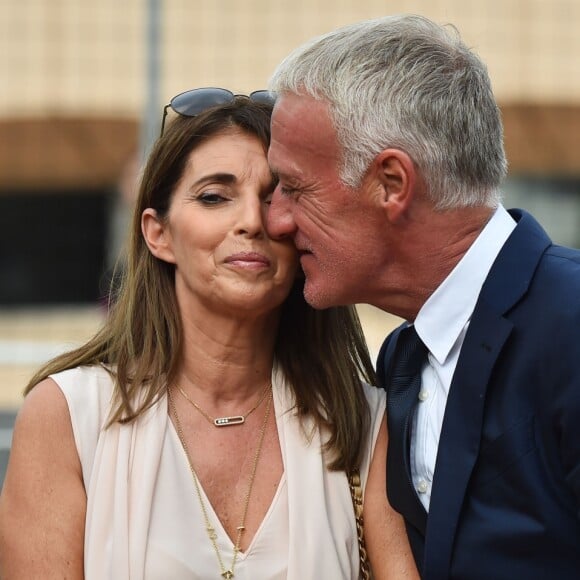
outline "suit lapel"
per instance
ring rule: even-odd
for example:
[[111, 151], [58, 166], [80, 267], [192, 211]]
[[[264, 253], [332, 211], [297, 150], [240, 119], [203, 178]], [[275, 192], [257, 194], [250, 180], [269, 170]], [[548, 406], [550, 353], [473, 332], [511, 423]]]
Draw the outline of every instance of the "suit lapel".
[[512, 329], [512, 324], [481, 304], [471, 321], [469, 331], [465, 340], [451, 386], [441, 433], [427, 524], [427, 540], [425, 550], [425, 578], [446, 578], [448, 574], [430, 575], [435, 570], [449, 570], [453, 543], [461, 509], [470, 477], [476, 462], [480, 446], [486, 390], [493, 367]]
[[404, 323], [393, 331], [384, 341], [378, 353], [376, 367], [378, 386], [386, 390], [387, 390], [387, 373], [389, 373], [390, 375], [393, 362], [393, 357], [400, 332], [408, 324]]
[[541, 256], [551, 242], [545, 233], [533, 218], [524, 212], [514, 211], [511, 215], [518, 221], [518, 225], [502, 249], [491, 270], [482, 289], [468, 329], [451, 385], [440, 438], [427, 526], [424, 577], [431, 579], [448, 579], [450, 574], [453, 545], [468, 484], [478, 456], [484, 420], [485, 397], [494, 366], [512, 330], [512, 323], [506, 314], [521, 299], [528, 289]]

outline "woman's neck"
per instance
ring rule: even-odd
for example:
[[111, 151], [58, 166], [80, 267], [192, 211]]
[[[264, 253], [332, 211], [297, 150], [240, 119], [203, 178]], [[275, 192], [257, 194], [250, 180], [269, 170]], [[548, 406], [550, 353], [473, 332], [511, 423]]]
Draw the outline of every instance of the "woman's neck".
[[255, 397], [256, 392], [261, 392], [270, 381], [273, 362], [273, 355], [277, 324], [277, 318], [235, 319], [217, 316], [190, 317], [182, 318], [183, 330], [183, 343], [177, 377], [180, 387], [192, 396], [212, 404], [244, 402]]

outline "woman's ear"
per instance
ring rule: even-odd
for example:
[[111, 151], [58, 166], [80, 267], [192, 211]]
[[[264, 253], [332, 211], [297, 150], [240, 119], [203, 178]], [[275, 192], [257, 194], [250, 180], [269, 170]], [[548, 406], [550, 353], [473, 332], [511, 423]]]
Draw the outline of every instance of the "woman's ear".
[[396, 222], [409, 208], [415, 196], [417, 181], [416, 169], [410, 156], [402, 150], [396, 149], [387, 149], [380, 152], [375, 159], [375, 166], [376, 174], [381, 185], [382, 197], [382, 203], [389, 221]]
[[175, 259], [172, 248], [171, 241], [171, 236], [166, 223], [158, 217], [156, 210], [148, 208], [143, 211], [141, 218], [141, 228], [144, 239], [152, 255], [160, 259], [169, 263], [175, 263]]

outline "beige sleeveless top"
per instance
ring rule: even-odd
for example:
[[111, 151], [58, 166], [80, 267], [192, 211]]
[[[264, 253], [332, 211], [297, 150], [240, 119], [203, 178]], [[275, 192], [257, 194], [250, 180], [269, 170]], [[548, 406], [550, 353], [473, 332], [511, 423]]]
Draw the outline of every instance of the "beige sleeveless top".
[[[113, 387], [110, 375], [102, 367], [83, 367], [52, 375], [67, 399], [75, 441], [80, 458], [88, 502], [85, 535], [85, 580], [191, 580], [221, 578], [216, 555], [207, 535], [187, 460], [167, 411], [167, 401], [165, 397], [132, 425], [114, 425], [105, 429]], [[358, 541], [350, 492], [345, 473], [327, 471], [320, 449], [324, 439], [316, 428], [307, 439], [292, 409], [292, 398], [279, 372], [273, 372], [274, 406], [285, 471], [267, 514], [247, 551], [239, 555], [235, 568], [235, 580], [307, 580], [312, 578], [355, 579], [359, 577]], [[363, 486], [366, 482], [370, 460], [385, 408], [385, 396], [382, 390], [364, 385], [371, 410], [371, 431], [361, 470]], [[227, 568], [233, 555], [233, 546], [206, 498], [210, 518], [216, 529], [218, 545]]]

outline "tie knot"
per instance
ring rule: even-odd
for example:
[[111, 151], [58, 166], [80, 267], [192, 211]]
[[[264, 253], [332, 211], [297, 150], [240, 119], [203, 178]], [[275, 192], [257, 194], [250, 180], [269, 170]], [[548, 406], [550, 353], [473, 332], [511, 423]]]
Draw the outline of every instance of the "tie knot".
[[414, 326], [409, 326], [401, 331], [398, 338], [394, 362], [393, 375], [398, 377], [405, 376], [412, 376], [418, 374], [426, 357], [427, 349], [417, 333]]

